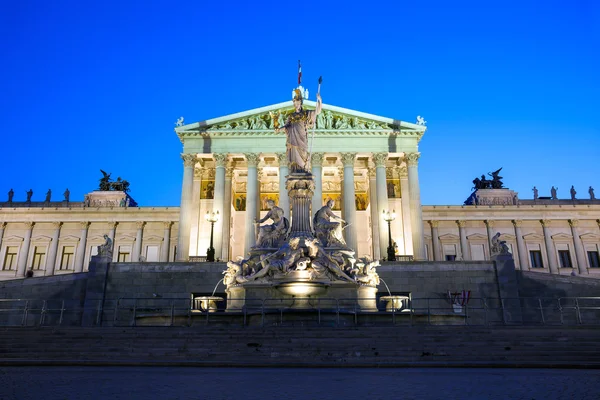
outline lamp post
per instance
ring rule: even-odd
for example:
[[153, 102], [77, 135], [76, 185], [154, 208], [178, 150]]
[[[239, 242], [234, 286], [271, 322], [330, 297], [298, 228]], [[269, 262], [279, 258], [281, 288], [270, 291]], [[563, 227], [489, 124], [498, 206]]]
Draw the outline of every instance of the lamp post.
[[211, 212], [207, 211], [206, 216], [205, 216], [207, 221], [211, 223], [211, 224], [210, 247], [208, 248], [207, 253], [207, 262], [214, 262], [215, 260], [215, 250], [213, 246], [213, 238], [214, 226], [215, 222], [217, 222], [219, 218], [219, 210]]
[[395, 261], [395, 251], [392, 243], [391, 228], [391, 221], [395, 220], [396, 216], [395, 211], [396, 210], [388, 211], [383, 210], [383, 217], [386, 222], [387, 220], [388, 226], [389, 244], [387, 249], [388, 261]]

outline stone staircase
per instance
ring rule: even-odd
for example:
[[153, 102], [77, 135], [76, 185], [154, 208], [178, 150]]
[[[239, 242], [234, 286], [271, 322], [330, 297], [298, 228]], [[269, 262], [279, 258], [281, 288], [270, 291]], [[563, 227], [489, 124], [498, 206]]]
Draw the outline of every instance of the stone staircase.
[[339, 328], [321, 327], [309, 328], [287, 327], [252, 328], [197, 328], [154, 327], [120, 328], [113, 327], [97, 328], [55, 328], [51, 327], [33, 328], [10, 327], [0, 329], [0, 365], [186, 365], [209, 366], [350, 366], [355, 367], [396, 366], [514, 366], [600, 368], [600, 329], [580, 327], [507, 327], [481, 328], [458, 326], [428, 327], [367, 327]]

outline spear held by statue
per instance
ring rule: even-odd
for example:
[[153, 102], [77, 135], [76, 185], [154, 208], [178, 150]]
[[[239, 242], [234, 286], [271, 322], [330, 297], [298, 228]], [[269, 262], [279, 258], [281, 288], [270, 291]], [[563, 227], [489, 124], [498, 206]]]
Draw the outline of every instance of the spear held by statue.
[[[316, 128], [316, 114], [315, 116], [315, 121], [313, 127], [312, 135], [311, 140], [310, 151], [309, 156], [309, 160], [308, 158], [309, 163], [312, 163], [312, 151], [314, 139], [314, 136]], [[320, 89], [322, 82], [322, 76], [320, 76], [318, 82], [317, 100], [317, 102], [320, 94]]]

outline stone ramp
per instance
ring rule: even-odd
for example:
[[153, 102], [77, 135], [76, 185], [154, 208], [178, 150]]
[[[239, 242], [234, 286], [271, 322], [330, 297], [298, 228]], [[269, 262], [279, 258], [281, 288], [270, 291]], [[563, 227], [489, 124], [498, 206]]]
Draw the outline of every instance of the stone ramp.
[[233, 366], [380, 367], [422, 366], [551, 367], [600, 368], [600, 329], [581, 327], [506, 327], [482, 328], [455, 326], [431, 327], [407, 327], [309, 328], [287, 327], [221, 329], [215, 328], [141, 328], [29, 328], [13, 327], [0, 329], [0, 365], [145, 365]]

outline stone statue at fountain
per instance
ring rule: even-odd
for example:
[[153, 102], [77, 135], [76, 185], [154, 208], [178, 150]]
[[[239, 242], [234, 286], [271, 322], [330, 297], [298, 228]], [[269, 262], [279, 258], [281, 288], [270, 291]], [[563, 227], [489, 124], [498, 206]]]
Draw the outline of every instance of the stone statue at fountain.
[[255, 248], [278, 248], [284, 244], [289, 226], [288, 220], [284, 216], [284, 210], [276, 205], [273, 200], [270, 199], [266, 201], [269, 211], [263, 219], [257, 219], [255, 223], [260, 224], [270, 219], [274, 222], [268, 225], [258, 226], [258, 233]]
[[334, 214], [332, 210], [335, 204], [334, 200], [329, 200], [321, 209], [317, 211], [314, 217], [313, 224], [315, 231], [315, 235], [325, 247], [346, 247], [346, 243], [343, 237], [342, 232], [344, 227], [345, 221]]

